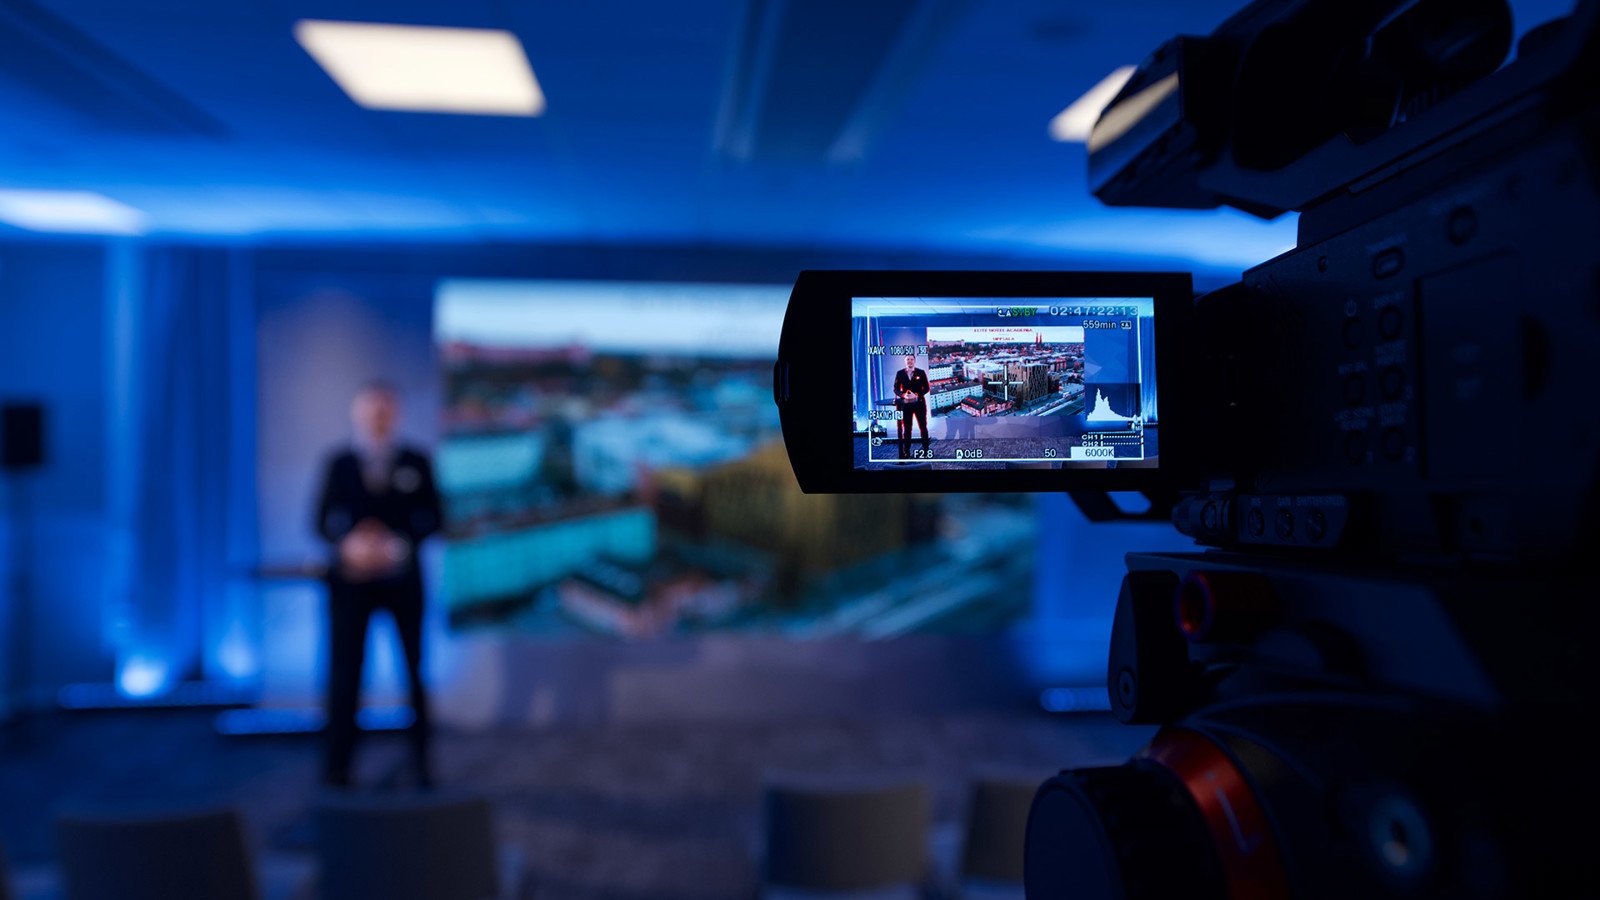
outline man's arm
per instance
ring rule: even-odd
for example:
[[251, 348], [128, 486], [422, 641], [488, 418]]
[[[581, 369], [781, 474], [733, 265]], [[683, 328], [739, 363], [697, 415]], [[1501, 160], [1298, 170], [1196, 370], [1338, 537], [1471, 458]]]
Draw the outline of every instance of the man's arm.
[[414, 546], [438, 531], [442, 526], [442, 505], [429, 460], [417, 453], [413, 462], [419, 476], [419, 485], [414, 495], [415, 503], [407, 521], [406, 536]]
[[337, 544], [353, 529], [355, 524], [351, 512], [341, 504], [336, 502], [336, 474], [340, 457], [335, 455], [326, 464], [314, 522], [314, 530], [330, 543]]

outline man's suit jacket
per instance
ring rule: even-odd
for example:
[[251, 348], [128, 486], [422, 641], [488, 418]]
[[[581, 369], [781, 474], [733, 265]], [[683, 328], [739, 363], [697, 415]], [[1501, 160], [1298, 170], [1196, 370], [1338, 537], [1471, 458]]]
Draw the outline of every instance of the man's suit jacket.
[[[929, 380], [925, 371], [916, 367], [908, 379], [906, 369], [897, 370], [894, 382], [894, 392], [897, 406], [902, 408], [915, 405], [924, 401], [926, 395], [930, 390]], [[912, 401], [905, 401], [901, 396], [908, 390], [916, 393], [916, 399]]]
[[[388, 581], [398, 588], [413, 588], [420, 592], [420, 571], [414, 550], [421, 541], [438, 530], [442, 524], [441, 504], [428, 458], [415, 450], [403, 447], [396, 450], [387, 474], [385, 490], [375, 492], [369, 488], [363, 476], [361, 460], [352, 449], [335, 454], [327, 464], [315, 522], [318, 533], [335, 547], [361, 521], [372, 517], [406, 540], [413, 549], [400, 573]], [[330, 584], [336, 588], [346, 583], [340, 576], [336, 551], [328, 572]]]

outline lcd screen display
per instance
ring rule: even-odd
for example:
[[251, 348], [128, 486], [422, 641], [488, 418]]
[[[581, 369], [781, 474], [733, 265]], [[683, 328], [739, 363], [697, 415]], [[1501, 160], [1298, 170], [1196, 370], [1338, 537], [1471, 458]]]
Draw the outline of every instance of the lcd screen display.
[[1034, 468], [1153, 468], [1159, 464], [1159, 414], [1156, 381], [1154, 299], [1149, 297], [852, 297], [855, 466], [856, 470]]

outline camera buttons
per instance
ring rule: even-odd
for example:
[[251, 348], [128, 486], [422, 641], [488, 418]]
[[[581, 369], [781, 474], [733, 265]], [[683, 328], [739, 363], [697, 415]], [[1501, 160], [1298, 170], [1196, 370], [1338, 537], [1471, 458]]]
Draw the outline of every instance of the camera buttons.
[[1350, 406], [1358, 406], [1365, 398], [1366, 385], [1364, 377], [1359, 374], [1352, 374], [1345, 379], [1343, 385], [1343, 395], [1345, 403]]
[[1342, 337], [1345, 348], [1354, 349], [1362, 343], [1362, 322], [1360, 318], [1355, 316], [1351, 316], [1345, 319], [1342, 329]]
[[1405, 448], [1405, 436], [1401, 429], [1393, 426], [1384, 430], [1382, 438], [1382, 450], [1385, 457], [1392, 461], [1398, 461], [1402, 458]]
[[1347, 461], [1354, 464], [1360, 464], [1367, 461], [1368, 451], [1368, 440], [1366, 434], [1361, 431], [1352, 431], [1347, 434], [1344, 441], [1344, 451]]
[[1404, 388], [1404, 374], [1398, 366], [1391, 366], [1385, 368], [1380, 374], [1380, 388], [1384, 398], [1391, 401], [1400, 399]]
[[1379, 328], [1381, 336], [1388, 341], [1399, 337], [1403, 321], [1402, 313], [1398, 305], [1385, 306], [1379, 316]]
[[1396, 275], [1404, 268], [1405, 260], [1403, 250], [1398, 247], [1392, 247], [1375, 255], [1372, 260], [1372, 272], [1375, 277], [1381, 279]]

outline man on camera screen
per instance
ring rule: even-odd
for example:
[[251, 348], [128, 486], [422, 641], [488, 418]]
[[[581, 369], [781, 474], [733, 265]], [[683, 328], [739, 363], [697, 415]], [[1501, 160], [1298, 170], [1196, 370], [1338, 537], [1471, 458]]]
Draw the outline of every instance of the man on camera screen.
[[896, 373], [894, 384], [896, 407], [900, 413], [898, 427], [900, 458], [910, 457], [910, 444], [913, 416], [920, 428], [923, 457], [928, 455], [930, 443], [928, 433], [926, 395], [931, 389], [926, 371], [916, 367], [916, 356], [907, 354], [905, 358], [906, 367]]

